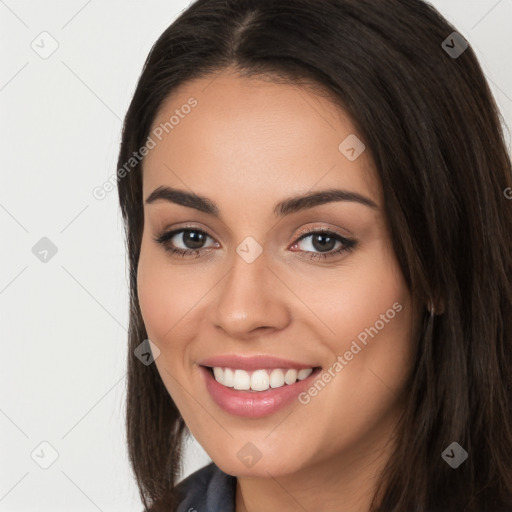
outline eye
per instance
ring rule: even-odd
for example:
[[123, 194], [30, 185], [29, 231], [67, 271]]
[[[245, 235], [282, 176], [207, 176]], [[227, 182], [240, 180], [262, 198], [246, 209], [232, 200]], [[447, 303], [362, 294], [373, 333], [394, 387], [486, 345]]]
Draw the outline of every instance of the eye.
[[[157, 242], [163, 245], [164, 249], [174, 255], [183, 257], [192, 255], [196, 256], [200, 256], [200, 251], [206, 248], [202, 246], [210, 236], [202, 230], [189, 228], [185, 229], [182, 228], [160, 234], [155, 240]], [[184, 245], [184, 248], [176, 247], [176, 243]]]
[[[339, 255], [345, 252], [350, 252], [355, 249], [357, 242], [355, 239], [345, 237], [334, 232], [323, 229], [308, 229], [291, 247], [296, 247], [300, 246], [303, 240], [312, 239], [308, 242], [302, 244], [302, 251], [310, 254], [307, 257], [313, 260], [322, 258], [323, 259]], [[339, 244], [336, 250], [333, 249]]]
[[[303, 246], [300, 252], [308, 253], [307, 257], [313, 260], [318, 259], [323, 259], [354, 250], [357, 241], [353, 239], [345, 237], [337, 233], [323, 229], [307, 229], [290, 248]], [[190, 256], [199, 257], [202, 251], [214, 247], [220, 247], [216, 241], [211, 247], [203, 246], [207, 239], [214, 240], [205, 232], [195, 228], [182, 228], [159, 234], [154, 240], [163, 246], [165, 250], [175, 256], [184, 257]], [[306, 239], [312, 239], [307, 243], [302, 243]], [[177, 247], [180, 242], [183, 247]], [[339, 244], [335, 251], [336, 244]]]

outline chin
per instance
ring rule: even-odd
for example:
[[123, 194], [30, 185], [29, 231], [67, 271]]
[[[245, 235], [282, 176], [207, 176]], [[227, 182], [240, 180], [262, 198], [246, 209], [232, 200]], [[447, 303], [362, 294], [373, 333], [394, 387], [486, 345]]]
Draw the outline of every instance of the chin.
[[[264, 478], [277, 477], [293, 474], [299, 471], [304, 467], [305, 461], [299, 458], [299, 453], [296, 454], [288, 453], [286, 457], [281, 453], [274, 449], [270, 455], [266, 456], [260, 450], [258, 459], [258, 453], [256, 448], [247, 443], [233, 453], [233, 456], [227, 456], [225, 452], [222, 456], [215, 456], [211, 457], [215, 464], [225, 473], [238, 477]], [[251, 452], [253, 457], [252, 461], [250, 460]]]

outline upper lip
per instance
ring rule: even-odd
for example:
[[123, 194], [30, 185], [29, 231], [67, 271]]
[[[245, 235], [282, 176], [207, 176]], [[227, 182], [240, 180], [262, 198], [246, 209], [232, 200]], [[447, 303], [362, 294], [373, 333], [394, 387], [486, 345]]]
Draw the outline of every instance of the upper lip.
[[240, 369], [247, 371], [254, 371], [260, 369], [274, 369], [281, 368], [302, 369], [315, 368], [317, 365], [302, 363], [269, 355], [264, 355], [244, 356], [232, 354], [224, 354], [210, 357], [199, 362], [200, 365], [210, 367], [218, 367]]

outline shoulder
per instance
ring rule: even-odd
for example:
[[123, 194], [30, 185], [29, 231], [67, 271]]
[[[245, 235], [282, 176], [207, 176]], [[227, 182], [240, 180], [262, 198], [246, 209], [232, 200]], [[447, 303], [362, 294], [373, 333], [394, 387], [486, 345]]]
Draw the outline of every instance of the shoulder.
[[181, 501], [176, 512], [216, 512], [220, 510], [224, 512], [235, 512], [235, 499], [236, 477], [226, 474], [212, 462], [211, 463], [189, 475], [176, 485], [176, 491], [181, 497]]

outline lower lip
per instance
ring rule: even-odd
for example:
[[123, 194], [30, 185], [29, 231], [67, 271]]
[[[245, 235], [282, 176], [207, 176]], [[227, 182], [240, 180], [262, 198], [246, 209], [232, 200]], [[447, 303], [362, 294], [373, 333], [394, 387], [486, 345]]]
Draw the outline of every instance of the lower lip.
[[256, 418], [270, 415], [285, 407], [294, 401], [300, 393], [304, 391], [310, 386], [312, 381], [322, 369], [316, 368], [307, 378], [290, 385], [285, 384], [278, 388], [270, 388], [266, 391], [245, 391], [237, 390], [224, 386], [216, 381], [214, 377], [206, 367], [200, 365], [200, 369], [204, 377], [207, 389], [215, 403], [225, 411], [233, 415], [250, 418]]

